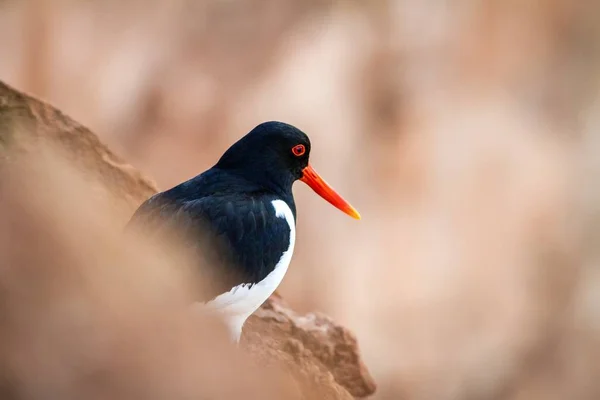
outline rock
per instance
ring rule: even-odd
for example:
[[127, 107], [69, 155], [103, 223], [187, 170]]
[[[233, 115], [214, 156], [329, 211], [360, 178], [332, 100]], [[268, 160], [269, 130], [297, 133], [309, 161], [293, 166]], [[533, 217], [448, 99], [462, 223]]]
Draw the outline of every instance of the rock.
[[[295, 390], [298, 398], [341, 399], [363, 398], [374, 393], [375, 384], [361, 359], [356, 338], [350, 331], [336, 324], [328, 317], [317, 313], [297, 314], [276, 293], [248, 320], [242, 339], [242, 348], [259, 364], [266, 367], [283, 366], [296, 384]], [[18, 91], [0, 81], [0, 159], [9, 161], [21, 152], [39, 151], [47, 146], [55, 148], [89, 177], [89, 184], [120, 199], [124, 205], [123, 220], [127, 218], [141, 202], [156, 192], [156, 186], [139, 172], [115, 155], [89, 130], [46, 103]], [[0, 169], [8, 163], [2, 162]]]
[[119, 198], [123, 198], [129, 204], [129, 208], [135, 209], [140, 203], [157, 191], [155, 184], [108, 149], [90, 130], [68, 117], [52, 106], [29, 95], [19, 92], [0, 81], [0, 153], [6, 156], [17, 151], [26, 151], [51, 146], [59, 150], [82, 170], [87, 173]]
[[[341, 394], [340, 385], [354, 398], [366, 397], [374, 393], [376, 386], [361, 358], [356, 338], [348, 329], [336, 324], [330, 317], [317, 313], [299, 315], [290, 308], [276, 292], [249, 320], [244, 330], [243, 344], [252, 352], [259, 354], [266, 347], [288, 355], [284, 358], [291, 370], [304, 376], [321, 375], [318, 379], [311, 382], [327, 382], [327, 386], [334, 388]], [[344, 397], [329, 397], [333, 398], [346, 398]]]

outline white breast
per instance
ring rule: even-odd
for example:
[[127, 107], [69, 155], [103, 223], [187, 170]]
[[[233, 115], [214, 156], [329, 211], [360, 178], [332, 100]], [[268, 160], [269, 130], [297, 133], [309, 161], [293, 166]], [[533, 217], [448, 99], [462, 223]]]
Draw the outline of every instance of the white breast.
[[235, 341], [239, 341], [239, 337], [243, 325], [247, 318], [259, 308], [270, 296], [280, 284], [286, 273], [292, 257], [295, 243], [295, 223], [292, 211], [288, 205], [283, 200], [273, 200], [272, 204], [275, 210], [276, 216], [286, 220], [290, 229], [290, 242], [288, 248], [282, 255], [272, 272], [267, 275], [262, 281], [254, 284], [244, 284], [234, 287], [229, 291], [218, 296], [206, 304], [205, 306], [222, 313], [231, 329]]

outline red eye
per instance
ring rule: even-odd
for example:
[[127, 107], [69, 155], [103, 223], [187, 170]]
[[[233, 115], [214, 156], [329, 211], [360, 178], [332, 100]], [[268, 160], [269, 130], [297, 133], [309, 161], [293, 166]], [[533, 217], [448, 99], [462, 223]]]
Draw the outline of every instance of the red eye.
[[300, 144], [295, 146], [292, 149], [293, 154], [298, 157], [304, 155], [306, 150], [304, 145]]

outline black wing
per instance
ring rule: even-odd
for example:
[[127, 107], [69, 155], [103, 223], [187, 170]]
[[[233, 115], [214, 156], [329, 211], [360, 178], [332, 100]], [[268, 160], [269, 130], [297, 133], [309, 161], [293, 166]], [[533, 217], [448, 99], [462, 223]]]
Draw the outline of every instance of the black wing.
[[167, 228], [176, 228], [178, 241], [192, 251], [193, 256], [197, 258], [199, 272], [210, 290], [200, 300], [207, 301], [241, 284], [254, 284], [265, 278], [274, 268], [283, 253], [288, 249], [290, 240], [290, 228], [285, 219], [277, 217], [271, 201], [276, 198], [265, 194], [215, 194], [201, 198], [180, 200], [172, 198], [165, 192], [149, 199], [138, 209], [129, 224], [143, 224], [145, 230], [157, 232]]

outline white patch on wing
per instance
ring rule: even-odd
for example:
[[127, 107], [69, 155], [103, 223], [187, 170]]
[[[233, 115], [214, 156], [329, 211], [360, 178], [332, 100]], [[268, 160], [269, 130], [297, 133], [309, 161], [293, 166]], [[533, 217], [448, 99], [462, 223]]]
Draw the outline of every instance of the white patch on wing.
[[283, 279], [286, 273], [292, 257], [295, 243], [295, 223], [292, 211], [288, 205], [283, 200], [273, 200], [272, 204], [275, 210], [276, 217], [285, 219], [289, 226], [290, 230], [290, 242], [288, 248], [282, 255], [272, 272], [267, 275], [262, 281], [254, 284], [242, 284], [233, 288], [228, 292], [222, 294], [207, 303], [206, 307], [215, 310], [224, 315], [232, 331], [233, 338], [238, 340], [244, 321], [263, 304], [277, 288]]

